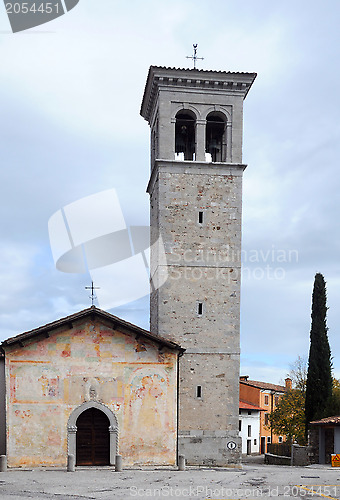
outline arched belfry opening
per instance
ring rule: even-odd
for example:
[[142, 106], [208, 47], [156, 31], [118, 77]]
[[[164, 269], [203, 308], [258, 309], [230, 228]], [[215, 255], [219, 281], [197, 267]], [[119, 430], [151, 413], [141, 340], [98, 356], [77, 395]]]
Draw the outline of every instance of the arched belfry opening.
[[207, 116], [206, 125], [206, 153], [211, 154], [211, 162], [221, 162], [225, 161], [226, 153], [226, 120], [224, 116], [220, 114], [212, 112]]
[[196, 118], [193, 113], [187, 110], [181, 110], [176, 114], [175, 133], [175, 151], [176, 155], [180, 155], [178, 159], [191, 160], [195, 160], [195, 130]]

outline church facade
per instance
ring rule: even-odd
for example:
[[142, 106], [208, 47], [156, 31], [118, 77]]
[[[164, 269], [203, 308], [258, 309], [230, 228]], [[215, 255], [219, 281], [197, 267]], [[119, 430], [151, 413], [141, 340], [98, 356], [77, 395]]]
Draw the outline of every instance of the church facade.
[[123, 456], [125, 465], [142, 464], [175, 464], [177, 447], [177, 371], [178, 357], [183, 351], [179, 346], [154, 335], [93, 306], [88, 309], [9, 339], [2, 343], [3, 358], [5, 373], [6, 399], [0, 403], [6, 414], [7, 433], [1, 426], [1, 442], [6, 441], [7, 460], [10, 467], [54, 466], [65, 466], [68, 454], [76, 455], [76, 465], [113, 465], [117, 453]]

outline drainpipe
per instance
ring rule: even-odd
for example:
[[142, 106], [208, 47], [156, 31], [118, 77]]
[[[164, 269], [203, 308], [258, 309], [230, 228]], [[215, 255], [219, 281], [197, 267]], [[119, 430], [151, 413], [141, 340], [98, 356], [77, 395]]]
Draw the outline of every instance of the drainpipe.
[[[274, 395], [275, 391], [272, 390], [271, 393], [271, 412], [273, 412], [274, 406], [273, 407]], [[273, 434], [272, 425], [271, 428], [271, 443], [273, 443]]]
[[177, 467], [179, 463], [179, 397], [180, 377], [180, 364], [179, 362], [180, 358], [183, 354], [183, 352], [180, 352], [177, 357], [177, 419], [176, 426], [177, 426], [176, 447], [176, 463]]
[[5, 352], [0, 345], [0, 455], [6, 455], [7, 451], [6, 422], [7, 415], [6, 400], [6, 373]]

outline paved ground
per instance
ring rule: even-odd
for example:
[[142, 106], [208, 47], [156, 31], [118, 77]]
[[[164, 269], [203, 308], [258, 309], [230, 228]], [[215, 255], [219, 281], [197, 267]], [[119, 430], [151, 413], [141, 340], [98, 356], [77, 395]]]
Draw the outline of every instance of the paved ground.
[[224, 469], [190, 468], [183, 472], [167, 468], [152, 470], [128, 469], [118, 474], [110, 469], [81, 468], [72, 473], [68, 473], [64, 470], [39, 469], [31, 470], [10, 470], [0, 474], [0, 499], [13, 500], [26, 498], [61, 500], [66, 499], [81, 500], [90, 499], [101, 500], [116, 499], [120, 500], [133, 499], [167, 498], [172, 499], [243, 499], [274, 498], [293, 499], [300, 498], [313, 499], [340, 499], [340, 469], [323, 466], [295, 467], [273, 466], [256, 463], [246, 463], [241, 469]]

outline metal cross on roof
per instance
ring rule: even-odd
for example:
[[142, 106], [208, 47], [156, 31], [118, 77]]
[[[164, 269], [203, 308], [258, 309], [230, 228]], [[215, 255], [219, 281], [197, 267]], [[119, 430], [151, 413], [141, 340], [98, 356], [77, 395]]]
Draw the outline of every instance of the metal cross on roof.
[[186, 56], [186, 58], [194, 60], [193, 61], [194, 65], [194, 69], [196, 69], [196, 61], [198, 60], [202, 60], [205, 58], [201, 57], [197, 57], [197, 50], [198, 44], [193, 44], [194, 53], [193, 56]]
[[92, 302], [92, 307], [94, 304], [94, 300], [97, 299], [97, 298], [94, 292], [95, 289], [99, 289], [101, 287], [95, 287], [93, 281], [92, 282], [91, 286], [86, 286], [85, 289], [87, 289], [91, 290], [91, 295], [88, 297], [90, 298]]

